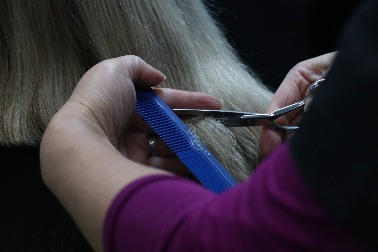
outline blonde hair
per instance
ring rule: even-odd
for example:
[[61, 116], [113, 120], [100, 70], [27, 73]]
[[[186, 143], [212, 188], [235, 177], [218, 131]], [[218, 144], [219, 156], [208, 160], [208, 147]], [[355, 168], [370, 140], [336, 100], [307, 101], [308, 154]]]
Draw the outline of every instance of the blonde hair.
[[[82, 75], [92, 66], [102, 60], [123, 55], [131, 54], [139, 56], [165, 74], [168, 78], [161, 86], [185, 90], [206, 92], [223, 100], [223, 109], [263, 112], [270, 101], [272, 95], [240, 60], [228, 43], [201, 0], [38, 0], [34, 1], [6, 0], [0, 2], [0, 94], [1, 98], [0, 105], [0, 145], [38, 145], [44, 130], [52, 115], [64, 104]], [[227, 128], [215, 120], [207, 119], [188, 122], [188, 124], [214, 154], [231, 172], [237, 180], [246, 179], [254, 167], [258, 157], [258, 139], [259, 131], [258, 127]]]

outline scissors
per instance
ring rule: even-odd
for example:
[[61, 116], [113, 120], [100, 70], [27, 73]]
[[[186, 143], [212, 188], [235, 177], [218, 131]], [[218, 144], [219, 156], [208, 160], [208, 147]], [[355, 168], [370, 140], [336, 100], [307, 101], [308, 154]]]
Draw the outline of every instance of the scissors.
[[283, 132], [293, 132], [299, 129], [299, 126], [295, 125], [282, 125], [275, 122], [276, 119], [290, 112], [300, 109], [304, 107], [304, 111], [306, 111], [307, 107], [311, 101], [316, 91], [321, 84], [326, 79], [319, 79], [313, 83], [309, 86], [306, 92], [305, 98], [302, 100], [292, 104], [276, 110], [271, 113], [264, 113], [242, 112], [238, 111], [218, 110], [185, 109], [172, 109], [176, 114], [181, 117], [210, 117], [215, 119], [219, 121], [223, 124], [228, 127], [260, 126], [267, 126], [272, 129]]

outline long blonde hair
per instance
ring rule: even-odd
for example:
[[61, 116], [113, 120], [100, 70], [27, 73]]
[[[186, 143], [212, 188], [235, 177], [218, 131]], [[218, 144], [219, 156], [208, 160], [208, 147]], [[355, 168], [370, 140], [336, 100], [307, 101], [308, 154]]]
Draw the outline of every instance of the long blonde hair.
[[[263, 112], [270, 101], [272, 93], [262, 85], [247, 67], [243, 65], [210, 15], [206, 7], [200, 0], [20, 0], [5, 0], [0, 3], [0, 114], [2, 119], [0, 123], [0, 145], [38, 145], [44, 130], [52, 115], [64, 104], [81, 76], [92, 66], [102, 60], [128, 54], [137, 55], [164, 73], [168, 78], [162, 86], [185, 90], [206, 92], [220, 98], [223, 102], [224, 109]], [[207, 118], [187, 123], [205, 143], [218, 159], [229, 169], [236, 179], [241, 180], [245, 179], [254, 167], [258, 157], [258, 141], [259, 129], [255, 127], [227, 128], [215, 120]]]

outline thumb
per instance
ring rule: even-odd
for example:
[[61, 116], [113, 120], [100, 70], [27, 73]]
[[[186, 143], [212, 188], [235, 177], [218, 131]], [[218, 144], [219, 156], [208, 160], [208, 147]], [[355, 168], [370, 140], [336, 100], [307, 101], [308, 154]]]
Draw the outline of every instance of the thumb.
[[117, 59], [121, 62], [125, 69], [129, 74], [130, 79], [131, 79], [136, 87], [145, 88], [159, 84], [166, 79], [165, 75], [158, 70], [152, 67], [139, 57], [130, 55], [126, 56], [122, 56]]
[[261, 155], [263, 158], [269, 155], [278, 145], [282, 143], [282, 136], [277, 132], [268, 128], [269, 127], [263, 127], [260, 136], [260, 142], [259, 140]]

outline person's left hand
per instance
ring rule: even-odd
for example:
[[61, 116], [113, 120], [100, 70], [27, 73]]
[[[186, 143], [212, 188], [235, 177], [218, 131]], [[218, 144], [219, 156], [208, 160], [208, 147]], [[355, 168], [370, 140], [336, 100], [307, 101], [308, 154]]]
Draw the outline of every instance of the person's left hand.
[[[180, 162], [177, 158], [163, 142], [153, 132], [138, 115], [134, 115], [126, 132], [122, 153], [134, 161], [155, 167], [164, 169], [177, 174], [186, 175], [190, 175], [190, 173], [184, 164]], [[154, 92], [161, 98], [162, 98], [169, 107], [174, 108], [184, 108], [207, 109], [220, 109], [221, 105], [220, 101], [212, 96], [202, 93], [177, 90], [165, 88], [153, 88]], [[153, 153], [151, 153], [149, 142], [150, 137], [156, 140], [156, 141]]]
[[[55, 117], [58, 118], [64, 115], [74, 117], [87, 125], [89, 130], [93, 131], [99, 136], [104, 136], [126, 157], [136, 162], [160, 168], [164, 168], [176, 173], [184, 167], [162, 142], [161, 140], [157, 140], [156, 155], [151, 157], [148, 136], [152, 132], [142, 119], [138, 117], [135, 109], [136, 101], [134, 85], [138, 87], [148, 87], [156, 85], [163, 81], [165, 77], [162, 73], [152, 67], [136, 56], [125, 56], [118, 58], [104, 61], [95, 66], [86, 73], [78, 84], [71, 97]], [[221, 105], [220, 101], [214, 97], [203, 93], [183, 91], [163, 88], [152, 88], [171, 108], [219, 109]], [[129, 69], [138, 69], [133, 72]], [[73, 128], [67, 125], [67, 129]]]
[[[162, 147], [158, 156], [151, 157], [147, 139], [147, 135], [151, 132], [141, 119], [136, 116], [136, 106], [135, 87], [148, 87], [156, 85], [164, 80], [164, 75], [136, 56], [126, 56], [104, 61], [91, 68], [81, 79], [67, 102], [53, 117], [44, 133], [40, 147], [40, 161], [42, 178], [48, 187], [60, 201], [71, 215], [95, 250], [100, 252], [102, 248], [102, 231], [106, 212], [112, 201], [118, 192], [127, 185], [140, 178], [152, 175], [170, 175], [165, 171], [151, 168], [150, 166], [169, 168], [179, 169], [181, 163]], [[215, 109], [220, 108], [220, 102], [215, 98], [205, 94], [166, 89], [154, 89], [170, 107], [185, 107]]]
[[[302, 100], [305, 96], [308, 86], [312, 83], [320, 79], [322, 79], [328, 70], [337, 52], [330, 53], [306, 60], [299, 63], [289, 71], [282, 83], [277, 90], [268, 109], [267, 113], [270, 113], [279, 108], [281, 108], [298, 101]], [[265, 126], [262, 129], [260, 137], [260, 148], [262, 157], [269, 155], [272, 151], [274, 149], [286, 139], [291, 134], [286, 134], [271, 129]], [[295, 124], [299, 121], [300, 115], [300, 111], [294, 111], [278, 118], [275, 122], [285, 125]]]

